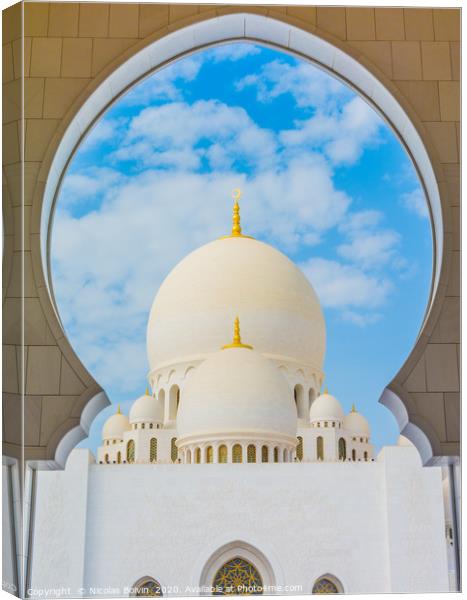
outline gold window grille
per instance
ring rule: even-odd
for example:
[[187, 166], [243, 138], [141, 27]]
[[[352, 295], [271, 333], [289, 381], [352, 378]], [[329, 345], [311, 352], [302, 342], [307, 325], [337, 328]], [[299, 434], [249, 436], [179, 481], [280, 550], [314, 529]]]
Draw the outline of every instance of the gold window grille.
[[248, 561], [240, 557], [235, 557], [224, 564], [216, 573], [213, 580], [213, 595], [258, 595], [263, 593], [263, 584], [262, 579], [258, 571], [254, 565]]
[[176, 462], [178, 458], [178, 449], [176, 444], [177, 438], [176, 439], [175, 437], [171, 439], [171, 458], [172, 462]]
[[262, 456], [262, 461], [263, 463], [267, 463], [268, 461], [268, 448], [265, 444], [264, 446], [263, 444], [261, 452]]
[[236, 444], [233, 446], [232, 455], [232, 462], [235, 463], [241, 463], [242, 461], [242, 448], [240, 444]]
[[129, 440], [127, 444], [127, 462], [132, 464], [135, 460], [135, 444], [134, 440]]
[[296, 455], [298, 460], [301, 461], [302, 461], [303, 457], [303, 438], [300, 436], [298, 436], [297, 439], [298, 443], [296, 449]]
[[315, 583], [313, 587], [312, 594], [338, 594], [339, 590], [335, 583], [331, 580], [325, 577], [318, 579]]
[[256, 461], [256, 448], [253, 444], [249, 444], [247, 448], [247, 462], [250, 463], [255, 463]]
[[221, 463], [227, 463], [227, 449], [226, 445], [221, 445], [218, 449], [218, 462]]
[[150, 443], [150, 462], [156, 462], [157, 460], [157, 439], [155, 438], [151, 438]]

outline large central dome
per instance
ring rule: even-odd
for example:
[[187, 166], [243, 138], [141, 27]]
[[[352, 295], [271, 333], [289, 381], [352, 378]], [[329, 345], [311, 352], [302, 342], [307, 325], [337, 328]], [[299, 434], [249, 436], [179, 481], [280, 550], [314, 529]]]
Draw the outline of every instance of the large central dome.
[[148, 356], [151, 372], [182, 362], [203, 359], [209, 354], [218, 350], [225, 340], [225, 334], [236, 315], [240, 316], [244, 330], [255, 349], [270, 358], [311, 367], [318, 372], [322, 370], [325, 348], [325, 324], [319, 301], [311, 285], [300, 269], [283, 254], [269, 245], [242, 235], [233, 235], [209, 243], [192, 252], [177, 265], [162, 283], [153, 303], [148, 324], [147, 339]]

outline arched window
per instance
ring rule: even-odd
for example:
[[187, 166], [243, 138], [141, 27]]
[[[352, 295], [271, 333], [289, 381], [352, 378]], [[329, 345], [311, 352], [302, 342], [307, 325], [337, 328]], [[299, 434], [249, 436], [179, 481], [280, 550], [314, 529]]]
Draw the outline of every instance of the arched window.
[[200, 448], [196, 448], [195, 453], [195, 463], [199, 464], [201, 461], [201, 452]]
[[213, 579], [212, 585], [214, 589], [213, 595], [258, 595], [263, 593], [263, 581], [258, 571], [254, 565], [245, 559], [240, 557], [236, 557], [223, 564], [216, 573]]
[[156, 462], [157, 460], [157, 439], [155, 438], [151, 438], [150, 443], [150, 462]]
[[279, 450], [276, 446], [274, 449], [274, 461], [276, 464], [279, 460]]
[[256, 461], [256, 448], [253, 444], [249, 444], [247, 448], [247, 462], [250, 463], [255, 463]]
[[221, 463], [227, 463], [227, 449], [226, 445], [220, 445], [218, 449], [218, 462]]
[[129, 463], [133, 463], [135, 459], [135, 444], [134, 440], [129, 440], [127, 444], [127, 450], [126, 448], [127, 456], [127, 462]]
[[171, 439], [171, 458], [172, 462], [176, 462], [178, 458], [178, 449], [176, 444], [177, 438], [176, 439], [175, 437]]
[[208, 446], [205, 451], [205, 457], [206, 463], [212, 463], [213, 461], [213, 450], [212, 446]]
[[109, 455], [107, 454], [105, 454], [105, 463], [107, 463], [108, 465], [109, 461]]
[[368, 453], [366, 450], [364, 453], [364, 460], [367, 461], [368, 459]]
[[262, 460], [263, 463], [267, 463], [268, 461], [268, 447], [265, 445], [263, 445], [261, 450]]
[[356, 450], [354, 449], [352, 449], [352, 460], [355, 461], [356, 459]]
[[160, 583], [154, 579], [150, 577], [146, 577], [141, 579], [133, 585], [132, 590], [132, 596], [137, 597], [158, 597], [163, 596], [162, 589]]
[[303, 438], [300, 436], [297, 437], [298, 443], [296, 449], [296, 455], [298, 460], [301, 461], [302, 461], [303, 457]]
[[321, 577], [316, 580], [313, 586], [312, 593], [315, 594], [336, 594], [343, 593], [343, 589], [339, 582], [333, 577], [329, 575], [326, 575]]
[[120, 464], [121, 464], [121, 453], [119, 450], [117, 453], [117, 463]]
[[241, 463], [242, 461], [242, 448], [240, 444], [236, 444], [233, 446], [232, 455], [232, 462], [235, 463]]
[[338, 442], [338, 452], [339, 460], [345, 460], [346, 458], [346, 442], [344, 438], [340, 438]]
[[186, 461], [189, 465], [191, 462], [191, 450], [188, 449], [186, 452]]
[[324, 460], [324, 442], [323, 437], [319, 436], [316, 441], [317, 457], [318, 460]]
[[283, 462], [287, 462], [287, 449], [284, 449], [283, 452]]

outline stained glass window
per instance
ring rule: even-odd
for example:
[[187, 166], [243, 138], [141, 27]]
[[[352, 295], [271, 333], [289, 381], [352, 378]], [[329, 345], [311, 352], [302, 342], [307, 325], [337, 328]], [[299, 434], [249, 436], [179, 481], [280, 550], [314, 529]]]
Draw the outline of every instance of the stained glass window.
[[157, 439], [153, 437], [150, 441], [150, 462], [156, 462], [157, 460]]
[[221, 445], [218, 450], [218, 462], [221, 463], [227, 463], [227, 448], [225, 445]]
[[247, 448], [247, 462], [250, 463], [255, 463], [256, 461], [256, 448], [253, 444], [249, 444]]
[[212, 446], [208, 446], [206, 449], [206, 462], [208, 463], [212, 463], [213, 461], [213, 450]]
[[324, 460], [324, 444], [323, 437], [319, 436], [316, 441], [317, 443], [317, 459], [320, 460]]
[[242, 461], [242, 448], [240, 444], [236, 444], [233, 446], [232, 455], [232, 462], [235, 463], [241, 463]]
[[303, 458], [303, 438], [300, 436], [297, 437], [298, 443], [296, 449], [296, 455], [298, 460], [301, 461]]
[[345, 460], [346, 458], [346, 442], [344, 438], [340, 438], [338, 444], [338, 448], [339, 460]]
[[262, 448], [262, 461], [263, 463], [267, 463], [268, 461], [268, 447], [265, 445], [263, 445]]
[[260, 575], [257, 569], [248, 561], [240, 557], [236, 557], [225, 563], [216, 573], [213, 580], [213, 595], [257, 595], [263, 593], [263, 583]]
[[162, 591], [161, 586], [156, 580], [149, 578], [135, 584], [135, 597], [159, 597], [163, 595]]
[[176, 444], [177, 438], [176, 439], [175, 437], [171, 439], [171, 458], [172, 462], [176, 462], [178, 458], [178, 449]]
[[133, 463], [135, 459], [135, 444], [134, 440], [129, 440], [127, 444], [127, 462], [129, 463]]
[[338, 594], [339, 590], [335, 583], [331, 579], [323, 577], [316, 581], [313, 587], [312, 594]]

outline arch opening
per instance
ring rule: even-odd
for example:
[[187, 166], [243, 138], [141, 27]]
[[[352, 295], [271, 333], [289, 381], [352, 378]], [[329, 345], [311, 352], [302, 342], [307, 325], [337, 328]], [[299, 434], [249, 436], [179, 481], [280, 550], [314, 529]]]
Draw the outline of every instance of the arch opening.
[[[432, 289], [429, 305], [431, 305], [438, 280], [442, 256], [442, 221], [438, 190], [429, 158], [417, 131], [399, 104], [376, 78], [349, 56], [322, 39], [268, 17], [245, 14], [220, 17], [232, 26], [232, 33], [225, 33], [224, 41], [253, 40], [272, 45], [286, 52], [291, 52], [312, 61], [350, 85], [346, 70], [357, 73], [355, 80], [359, 86], [351, 85], [380, 112], [392, 126], [408, 149], [415, 163], [430, 204], [435, 240], [435, 259]], [[117, 69], [99, 89], [102, 93], [91, 96], [70, 124], [56, 153], [46, 187], [42, 216], [41, 241], [43, 249], [44, 269], [51, 297], [54, 304], [49, 265], [49, 238], [52, 209], [64, 170], [83, 135], [109, 105], [138, 80], [177, 57], [166, 55], [166, 61], [156, 62], [147, 71], [149, 48], [161, 47], [156, 41]], [[186, 42], [180, 46], [181, 52], [187, 55], [197, 49], [219, 43], [219, 39], [209, 39], [210, 35], [215, 36], [213, 24], [205, 21], [203, 43], [198, 45]], [[188, 31], [203, 29], [199, 23], [176, 33], [180, 40], [184, 39]], [[275, 24], [266, 38], [263, 32], [258, 34], [264, 21]], [[176, 412], [171, 397], [169, 412], [171, 419]], [[285, 44], [283, 34], [287, 30], [289, 42]], [[112, 84], [120, 78], [119, 84]], [[230, 31], [227, 24], [225, 30]]]

